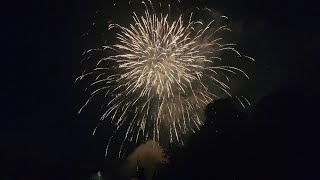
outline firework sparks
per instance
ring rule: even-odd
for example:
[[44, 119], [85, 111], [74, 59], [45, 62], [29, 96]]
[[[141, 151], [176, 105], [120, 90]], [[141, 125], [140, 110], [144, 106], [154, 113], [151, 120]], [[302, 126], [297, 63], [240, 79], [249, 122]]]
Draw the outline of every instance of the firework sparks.
[[150, 138], [159, 141], [161, 128], [168, 128], [168, 136], [171, 142], [175, 141], [183, 143], [181, 136], [189, 132], [194, 132], [204, 123], [199, 114], [209, 102], [220, 98], [221, 92], [231, 97], [230, 88], [225, 81], [229, 81], [228, 74], [240, 73], [249, 78], [245, 72], [239, 68], [232, 66], [221, 65], [222, 58], [220, 57], [221, 51], [231, 51], [238, 56], [242, 55], [234, 48], [234, 43], [224, 43], [223, 38], [218, 35], [220, 31], [231, 31], [226, 25], [220, 26], [214, 26], [214, 20], [206, 24], [193, 20], [192, 12], [186, 20], [183, 14], [172, 20], [168, 14], [155, 13], [151, 1], [152, 11], [148, 9], [145, 2], [145, 13], [140, 16], [134, 12], [132, 16], [133, 23], [128, 26], [122, 26], [118, 24], [110, 24], [109, 29], [115, 28], [120, 31], [116, 34], [116, 44], [104, 46], [102, 51], [109, 55], [99, 60], [93, 70], [82, 75], [78, 79], [88, 76], [96, 76], [91, 85], [94, 89], [89, 99], [84, 105], [81, 110], [96, 96], [101, 94], [108, 98], [105, 103], [106, 108], [100, 120], [110, 119], [118, 128], [126, 127], [126, 132], [123, 140], [138, 141], [139, 137], [146, 140]]

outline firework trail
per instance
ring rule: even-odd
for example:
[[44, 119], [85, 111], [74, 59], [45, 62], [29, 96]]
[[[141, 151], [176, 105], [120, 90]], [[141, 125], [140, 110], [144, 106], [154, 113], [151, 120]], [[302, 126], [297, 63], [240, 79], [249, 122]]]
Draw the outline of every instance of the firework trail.
[[[249, 78], [245, 72], [239, 68], [232, 66], [222, 65], [221, 52], [228, 51], [233, 53], [237, 56], [241, 57], [240, 53], [234, 48], [235, 44], [231, 43], [225, 43], [219, 32], [231, 31], [226, 25], [216, 26], [213, 20], [206, 24], [193, 19], [193, 12], [186, 16], [182, 14], [173, 19], [169, 14], [156, 13], [154, 6], [150, 0], [148, 3], [142, 2], [146, 6], [143, 14], [132, 13], [133, 23], [127, 26], [116, 24], [110, 24], [109, 29], [117, 29], [116, 44], [103, 46], [100, 50], [108, 54], [99, 60], [91, 71], [82, 75], [78, 79], [90, 76], [95, 77], [90, 86], [94, 88], [89, 99], [80, 110], [80, 111], [95, 97], [101, 95], [106, 96], [104, 112], [100, 120], [110, 120], [118, 129], [125, 127], [126, 131], [122, 141], [133, 141], [152, 139], [159, 141], [160, 137], [169, 137], [170, 142], [175, 142], [183, 143], [183, 135], [198, 130], [203, 123], [201, 113], [205, 107], [209, 103], [226, 95], [231, 97], [228, 74], [240, 73]], [[113, 136], [108, 143], [108, 148]], [[237, 97], [242, 104], [241, 100]]]

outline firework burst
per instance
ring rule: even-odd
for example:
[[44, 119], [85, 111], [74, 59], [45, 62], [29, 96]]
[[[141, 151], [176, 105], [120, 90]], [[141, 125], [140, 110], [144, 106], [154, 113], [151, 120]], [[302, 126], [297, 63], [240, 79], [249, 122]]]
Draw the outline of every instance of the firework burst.
[[[187, 16], [181, 15], [174, 19], [170, 18], [168, 14], [163, 14], [148, 10], [146, 3], [144, 14], [139, 15], [134, 12], [132, 16], [133, 23], [128, 26], [124, 26], [117, 24], [110, 24], [109, 29], [117, 29], [116, 44], [103, 46], [101, 50], [107, 55], [99, 60], [91, 71], [82, 75], [78, 79], [89, 75], [95, 77], [91, 84], [93, 90], [89, 99], [80, 111], [97, 95], [102, 95], [106, 97], [104, 113], [101, 117], [101, 121], [108, 119], [119, 129], [124, 126], [126, 130], [123, 142], [127, 140], [134, 141], [141, 139], [146, 140], [150, 138], [159, 141], [160, 137], [169, 137], [170, 142], [176, 141], [182, 143], [182, 137], [189, 132], [195, 132], [203, 123], [202, 112], [206, 105], [214, 100], [226, 95], [231, 97], [230, 88], [227, 84], [229, 81], [228, 74], [240, 73], [248, 78], [245, 72], [234, 66], [221, 65], [222, 59], [219, 55], [224, 51], [230, 51], [238, 56], [242, 55], [234, 48], [235, 44], [223, 42], [223, 38], [218, 35], [222, 31], [231, 31], [226, 25], [214, 26], [214, 20], [206, 24], [200, 21], [193, 20], [193, 12]], [[154, 9], [151, 1], [150, 6]]]

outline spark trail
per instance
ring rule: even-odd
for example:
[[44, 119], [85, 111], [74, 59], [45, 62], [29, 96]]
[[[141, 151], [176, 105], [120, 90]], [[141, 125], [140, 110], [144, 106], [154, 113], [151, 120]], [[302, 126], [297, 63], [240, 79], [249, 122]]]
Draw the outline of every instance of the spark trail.
[[95, 76], [90, 86], [94, 88], [89, 99], [80, 110], [81, 111], [95, 96], [102, 95], [106, 97], [105, 105], [106, 109], [101, 117], [101, 121], [108, 119], [119, 129], [126, 126], [126, 131], [122, 140], [137, 141], [140, 137], [146, 140], [150, 138], [159, 141], [162, 133], [162, 128], [166, 129], [164, 137], [168, 136], [171, 142], [175, 141], [183, 143], [182, 136], [189, 132], [195, 132], [203, 123], [203, 119], [200, 114], [208, 103], [227, 95], [231, 97], [228, 74], [242, 74], [248, 78], [247, 74], [239, 68], [220, 64], [223, 59], [219, 56], [226, 51], [231, 52], [240, 57], [241, 55], [235, 48], [235, 43], [225, 43], [220, 31], [231, 31], [226, 25], [216, 26], [213, 20], [207, 24], [193, 19], [193, 12], [186, 16], [182, 14], [176, 18], [171, 18], [169, 14], [155, 13], [153, 5], [149, 0], [149, 6], [153, 8], [151, 12], [145, 3], [145, 12], [140, 15], [133, 13], [132, 18], [134, 22], [127, 26], [116, 24], [110, 24], [109, 30], [115, 28], [119, 31], [116, 35], [116, 44], [103, 46], [102, 51], [109, 55], [102, 58], [96, 63], [96, 67], [89, 72], [82, 75], [77, 79], [81, 79], [87, 76]]

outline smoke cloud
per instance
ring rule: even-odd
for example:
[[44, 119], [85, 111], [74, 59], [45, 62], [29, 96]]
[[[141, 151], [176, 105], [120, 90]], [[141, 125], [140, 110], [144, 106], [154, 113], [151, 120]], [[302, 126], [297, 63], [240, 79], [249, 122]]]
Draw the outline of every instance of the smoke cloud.
[[136, 172], [137, 166], [142, 169], [144, 170], [144, 175], [146, 179], [152, 179], [153, 176], [155, 172], [157, 166], [168, 163], [169, 161], [167, 157], [159, 143], [153, 140], [149, 140], [144, 144], [142, 144], [133, 151], [127, 158], [128, 162], [127, 166], [129, 173], [131, 176], [135, 176]]

